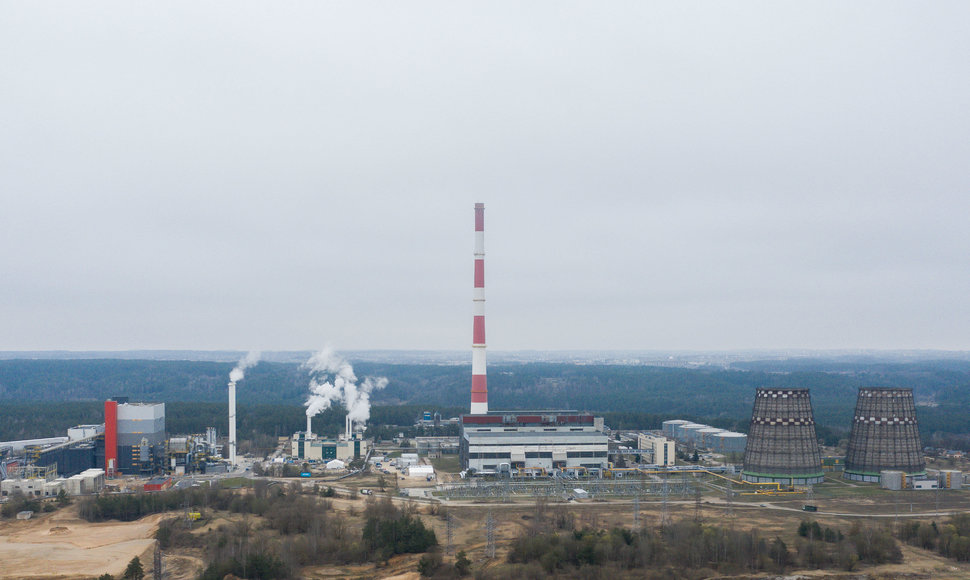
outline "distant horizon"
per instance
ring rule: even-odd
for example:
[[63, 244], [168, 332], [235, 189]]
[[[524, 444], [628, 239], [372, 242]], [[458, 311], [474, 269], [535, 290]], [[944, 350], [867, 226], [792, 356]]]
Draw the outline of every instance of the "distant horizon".
[[[934, 349], [817, 349], [754, 348], [729, 350], [583, 349], [543, 350], [539, 349], [489, 350], [489, 363], [565, 362], [642, 365], [661, 364], [706, 364], [721, 365], [732, 362], [745, 362], [761, 360], [824, 359], [867, 359], [890, 362], [915, 361], [939, 359], [970, 360], [970, 351]], [[245, 350], [223, 349], [161, 349], [83, 350], [54, 349], [50, 350], [0, 350], [0, 360], [81, 360], [102, 359], [218, 362], [233, 363], [246, 354]], [[350, 349], [337, 351], [341, 356], [355, 362], [415, 363], [438, 364], [470, 364], [471, 353], [470, 349]], [[282, 363], [302, 363], [316, 351], [311, 349], [262, 351], [259, 362]]]

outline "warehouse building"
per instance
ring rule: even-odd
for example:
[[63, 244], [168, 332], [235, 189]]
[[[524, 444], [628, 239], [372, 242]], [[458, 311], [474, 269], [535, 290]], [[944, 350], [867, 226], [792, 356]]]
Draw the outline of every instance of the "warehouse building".
[[544, 469], [548, 471], [581, 468], [592, 470], [606, 469], [608, 462], [608, 438], [603, 431], [603, 419], [573, 411], [509, 411], [461, 416], [460, 457], [463, 469], [472, 469], [480, 473], [506, 472], [515, 469]]

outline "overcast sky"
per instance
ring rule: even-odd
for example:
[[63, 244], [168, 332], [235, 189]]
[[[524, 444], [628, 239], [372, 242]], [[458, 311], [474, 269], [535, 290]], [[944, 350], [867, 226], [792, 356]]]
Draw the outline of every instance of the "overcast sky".
[[0, 11], [0, 349], [314, 349], [328, 342], [338, 349], [466, 349], [471, 342], [473, 203], [486, 203], [487, 332], [490, 349], [970, 348], [970, 6], [968, 2], [404, 2], [3, 2]]

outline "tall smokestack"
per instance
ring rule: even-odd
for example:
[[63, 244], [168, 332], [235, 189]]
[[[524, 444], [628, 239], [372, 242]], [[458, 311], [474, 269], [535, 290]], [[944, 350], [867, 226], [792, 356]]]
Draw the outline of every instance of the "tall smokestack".
[[231, 381], [228, 385], [229, 409], [229, 442], [230, 464], [234, 470], [236, 464], [236, 447], [237, 443], [236, 438], [236, 381]]
[[473, 312], [472, 377], [471, 400], [470, 414], [484, 414], [488, 413], [487, 394], [486, 364], [485, 321], [484, 246], [484, 203], [475, 203], [475, 244], [474, 267]]
[[311, 433], [312, 425], [311, 423], [312, 417], [312, 416], [308, 415], [307, 416], [307, 424], [306, 433], [308, 439]]
[[117, 471], [118, 463], [117, 434], [117, 413], [118, 405], [117, 401], [109, 400], [105, 402], [105, 429], [104, 433], [105, 445], [105, 472], [107, 477], [114, 477]]

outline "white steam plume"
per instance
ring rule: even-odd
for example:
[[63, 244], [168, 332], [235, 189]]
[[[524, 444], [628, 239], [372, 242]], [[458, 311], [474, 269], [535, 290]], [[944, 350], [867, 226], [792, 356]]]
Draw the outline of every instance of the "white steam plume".
[[244, 377], [244, 371], [258, 363], [260, 358], [260, 351], [250, 351], [237, 363], [236, 367], [231, 370], [229, 377], [231, 382], [235, 383], [241, 381]]
[[349, 419], [357, 423], [364, 423], [370, 418], [370, 397], [373, 392], [384, 388], [388, 383], [388, 379], [381, 377], [367, 377], [359, 383], [351, 365], [344, 359], [335, 353], [329, 346], [311, 356], [304, 364], [311, 376], [309, 388], [311, 393], [305, 403], [307, 416], [311, 417], [329, 408], [336, 402], [341, 402], [347, 410]]

